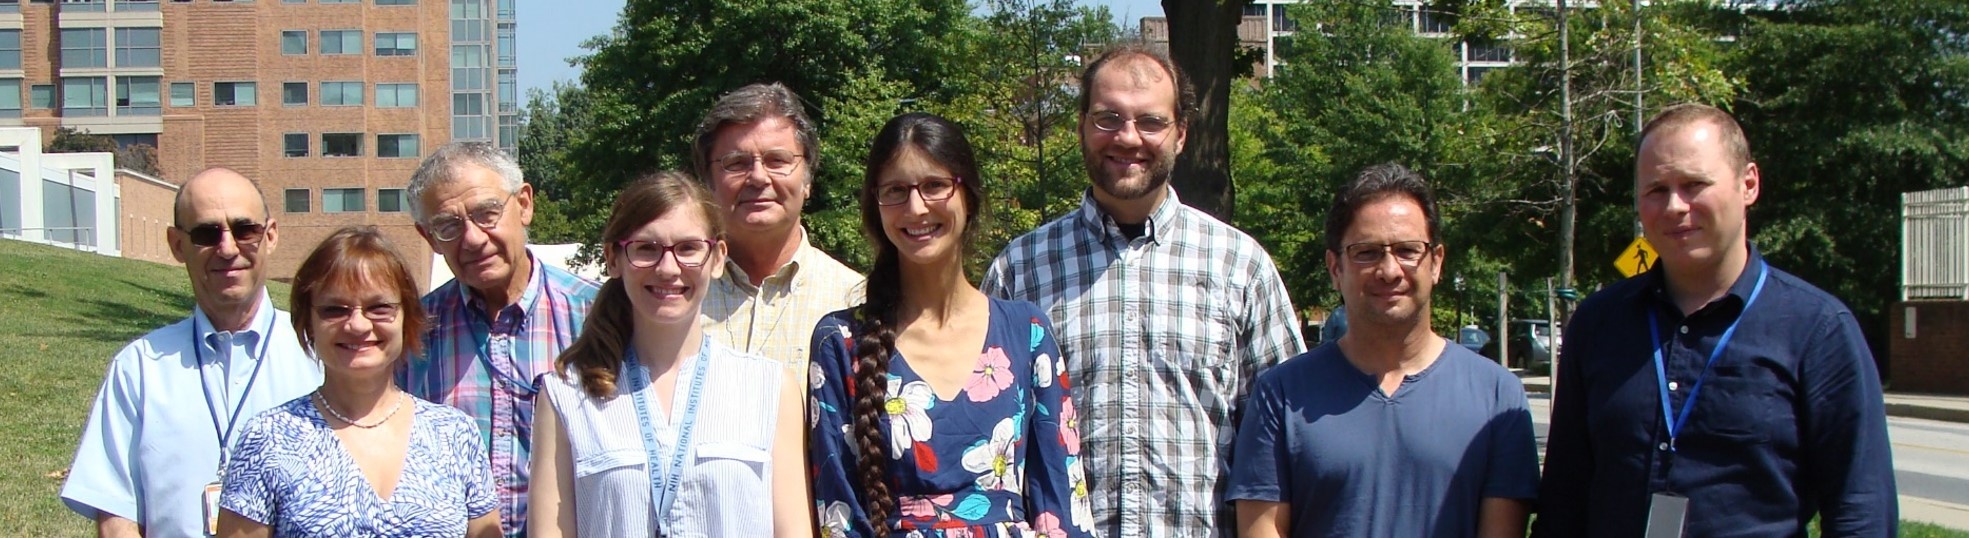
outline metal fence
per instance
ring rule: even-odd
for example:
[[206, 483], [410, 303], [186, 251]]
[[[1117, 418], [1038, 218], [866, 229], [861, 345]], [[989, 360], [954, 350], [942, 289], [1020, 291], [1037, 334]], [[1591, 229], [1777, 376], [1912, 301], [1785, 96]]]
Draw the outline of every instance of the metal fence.
[[1944, 299], [1969, 300], [1969, 186], [1947, 189], [1902, 193], [1902, 300]]

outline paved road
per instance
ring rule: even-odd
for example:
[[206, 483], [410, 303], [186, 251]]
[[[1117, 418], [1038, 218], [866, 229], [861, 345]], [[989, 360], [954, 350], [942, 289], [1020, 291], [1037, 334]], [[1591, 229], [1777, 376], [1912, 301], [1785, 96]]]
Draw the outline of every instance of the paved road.
[[[1902, 517], [1933, 522], [1960, 529], [1969, 529], [1969, 424], [1894, 417], [1889, 417], [1889, 434], [1893, 444], [1898, 492], [1903, 496]], [[1529, 396], [1541, 453], [1546, 439], [1550, 408], [1549, 394], [1535, 393]], [[1910, 503], [1907, 498], [1933, 502]]]

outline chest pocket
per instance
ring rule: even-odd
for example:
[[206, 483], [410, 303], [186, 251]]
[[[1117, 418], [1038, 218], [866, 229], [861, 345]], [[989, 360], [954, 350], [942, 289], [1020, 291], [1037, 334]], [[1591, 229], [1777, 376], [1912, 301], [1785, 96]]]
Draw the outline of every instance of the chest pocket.
[[1753, 365], [1718, 365], [1711, 371], [1702, 388], [1698, 403], [1699, 407], [1692, 412], [1687, 429], [1689, 433], [1713, 437], [1719, 442], [1734, 444], [1772, 442], [1775, 428], [1793, 416], [1792, 406], [1780, 395], [1781, 383], [1769, 370]]
[[1235, 363], [1233, 350], [1237, 336], [1231, 313], [1235, 302], [1228, 288], [1206, 277], [1198, 277], [1166, 291], [1174, 296], [1162, 298], [1167, 303], [1149, 308], [1160, 311], [1154, 312], [1151, 338], [1152, 352], [1167, 355], [1168, 360], [1193, 374], [1214, 373], [1231, 370]]
[[640, 447], [636, 449], [621, 448], [581, 454], [575, 461], [574, 477], [579, 480], [614, 470], [639, 470], [647, 458], [645, 453]]

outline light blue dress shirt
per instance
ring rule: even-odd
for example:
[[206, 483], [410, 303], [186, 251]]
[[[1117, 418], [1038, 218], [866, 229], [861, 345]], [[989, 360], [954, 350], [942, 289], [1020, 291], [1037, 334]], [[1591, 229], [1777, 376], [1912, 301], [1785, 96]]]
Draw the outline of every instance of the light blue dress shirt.
[[[92, 520], [101, 512], [137, 521], [150, 536], [202, 536], [204, 510], [201, 505], [204, 486], [218, 479], [223, 444], [219, 432], [233, 418], [233, 438], [258, 413], [313, 391], [322, 380], [320, 365], [301, 348], [287, 313], [276, 309], [263, 291], [257, 313], [248, 329], [231, 333], [217, 332], [201, 310], [195, 308], [190, 318], [153, 331], [127, 345], [113, 358], [93, 406], [60, 497], [70, 509]], [[264, 366], [254, 370], [266, 335]]]

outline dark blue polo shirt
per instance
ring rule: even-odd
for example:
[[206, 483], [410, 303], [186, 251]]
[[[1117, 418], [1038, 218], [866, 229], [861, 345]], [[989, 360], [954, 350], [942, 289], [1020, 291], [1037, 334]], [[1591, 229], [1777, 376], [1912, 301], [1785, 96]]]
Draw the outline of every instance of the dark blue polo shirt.
[[[1839, 300], [1788, 273], [1772, 268], [1760, 297], [1744, 310], [1765, 262], [1753, 248], [1746, 268], [1727, 295], [1684, 317], [1666, 291], [1661, 267], [1615, 284], [1584, 300], [1568, 325], [1559, 368], [1534, 537], [1642, 536], [1653, 492], [1671, 492], [1689, 497], [1687, 536], [1801, 536], [1813, 515], [1820, 514], [1825, 536], [1893, 536], [1897, 529], [1897, 499], [1879, 374], [1852, 314]], [[1721, 335], [1741, 316], [1741, 324], [1707, 375], [1694, 408], [1671, 454], [1653, 359], [1654, 347], [1661, 345], [1673, 407], [1678, 414]], [[1660, 334], [1649, 334], [1649, 316], [1656, 316]]]

